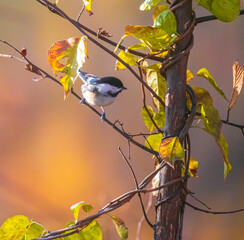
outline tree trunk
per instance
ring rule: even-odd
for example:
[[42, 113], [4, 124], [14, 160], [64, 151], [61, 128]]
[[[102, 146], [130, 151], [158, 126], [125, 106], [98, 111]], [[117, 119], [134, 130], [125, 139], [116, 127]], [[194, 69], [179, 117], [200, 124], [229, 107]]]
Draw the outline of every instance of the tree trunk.
[[[187, 53], [176, 62], [167, 68], [165, 73], [167, 82], [167, 87], [165, 103], [165, 120], [164, 137], [173, 136], [178, 136], [186, 121], [186, 76], [187, 64], [189, 53]], [[154, 239], [159, 240], [177, 240], [181, 239], [182, 224], [180, 220], [181, 216], [181, 212], [183, 205], [180, 191], [180, 182], [159, 191], [157, 202], [158, 204], [156, 211], [156, 222], [154, 231]], [[177, 22], [177, 30], [180, 35], [183, 35], [190, 26], [193, 18], [192, 11], [192, 1], [188, 0], [174, 12]], [[181, 177], [181, 163], [176, 161], [175, 164], [174, 169], [169, 166], [163, 168], [160, 173], [160, 185], [167, 183], [174, 179]], [[176, 43], [174, 49], [171, 54], [171, 56], [176, 56], [188, 47], [192, 40], [192, 29], [191, 32]], [[175, 5], [185, 0], [178, 0], [174, 2]]]

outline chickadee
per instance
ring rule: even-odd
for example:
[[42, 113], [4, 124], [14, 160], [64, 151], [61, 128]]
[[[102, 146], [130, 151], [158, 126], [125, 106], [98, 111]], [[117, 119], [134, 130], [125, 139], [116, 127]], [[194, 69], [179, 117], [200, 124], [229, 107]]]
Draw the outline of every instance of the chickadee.
[[128, 89], [123, 86], [123, 84], [118, 78], [114, 77], [106, 77], [100, 78], [94, 75], [85, 73], [80, 70], [78, 70], [79, 74], [79, 76], [82, 80], [85, 83], [81, 86], [81, 90], [84, 98], [79, 102], [83, 104], [86, 100], [90, 105], [96, 106], [100, 106], [101, 107], [103, 112], [102, 113], [101, 118], [103, 122], [105, 119], [105, 112], [103, 107], [109, 105], [113, 103], [117, 95], [123, 90]]

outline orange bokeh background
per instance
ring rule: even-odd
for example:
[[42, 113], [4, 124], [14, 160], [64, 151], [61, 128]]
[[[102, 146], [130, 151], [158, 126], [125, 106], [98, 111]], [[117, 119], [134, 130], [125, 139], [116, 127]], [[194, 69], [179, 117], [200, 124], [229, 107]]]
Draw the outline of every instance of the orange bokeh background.
[[[115, 197], [135, 187], [128, 168], [118, 152], [119, 145], [127, 155], [128, 151], [128, 142], [87, 108], [79, 104], [78, 100], [71, 96], [63, 102], [63, 90], [58, 85], [47, 79], [37, 83], [32, 81], [34, 74], [26, 71], [23, 64], [12, 59], [0, 58], [0, 80], [1, 84], [0, 105], [0, 157], [1, 161], [0, 176], [0, 222], [16, 214], [23, 214], [41, 223], [49, 230], [55, 230], [64, 226], [72, 217], [70, 206], [80, 201], [90, 202], [94, 207], [94, 213]], [[199, 177], [189, 180], [189, 187], [197, 196], [215, 210], [221, 211], [244, 208], [244, 192], [242, 184], [244, 180], [244, 137], [239, 129], [223, 126], [223, 132], [229, 144], [230, 152], [229, 156], [233, 169], [227, 180], [223, 182], [223, 166], [221, 154], [214, 140], [204, 132], [198, 129], [191, 129], [192, 145], [192, 155], [199, 163]], [[66, 21], [53, 14], [33, 0], [19, 1], [0, 1], [0, 39], [8, 41], [20, 49], [25, 46], [28, 51], [28, 56], [35, 64], [52, 73], [47, 61], [47, 50], [54, 42], [72, 37], [82, 36], [75, 28]], [[244, 17], [242, 16], [231, 23], [216, 21], [200, 24], [194, 29], [195, 44], [191, 53], [188, 68], [195, 74], [201, 67], [206, 67], [214, 77], [220, 87], [230, 99], [232, 92], [232, 63], [237, 60], [244, 66], [244, 58], [243, 31]], [[141, 88], [136, 79], [126, 70], [115, 72], [115, 60], [88, 41], [88, 53], [89, 57], [83, 69], [98, 76], [113, 75], [120, 78], [128, 89], [119, 96], [115, 103], [106, 109], [107, 117], [113, 121], [118, 120], [123, 121], [125, 129], [131, 133], [146, 132], [140, 112], [142, 107]], [[113, 40], [118, 41], [123, 34], [124, 28], [128, 24], [152, 25], [151, 12], [139, 12], [140, 1], [103, 1], [93, 1], [93, 16], [89, 17], [87, 13], [82, 13], [81, 22], [95, 31], [102, 27], [113, 34]], [[229, 215], [212, 215], [196, 212], [186, 206], [183, 239], [213, 240], [220, 239], [244, 239], [244, 213]], [[136, 198], [112, 214], [122, 217], [129, 229], [129, 239], [135, 239], [137, 224], [142, 214], [138, 199]], [[139, 180], [153, 170], [154, 164], [150, 155], [131, 145], [132, 164]], [[192, 84], [207, 88], [213, 96], [214, 102], [222, 119], [226, 118], [227, 102], [216, 93], [204, 79], [195, 79]], [[243, 109], [244, 97], [243, 92], [231, 113], [230, 120], [244, 125], [244, 113]], [[81, 7], [81, 0], [68, 1], [60, 0], [59, 6], [75, 19]], [[105, 239], [119, 239], [109, 218], [105, 216], [100, 219]], [[141, 236], [142, 240], [153, 239], [153, 232], [145, 223]], [[11, 49], [0, 43], [0, 53], [15, 54]], [[79, 94], [81, 82], [77, 80], [74, 88]], [[197, 16], [209, 14], [198, 7]], [[148, 217], [154, 222], [153, 207]], [[135, 40], [125, 39], [123, 44], [128, 45]], [[198, 205], [195, 201], [189, 198], [193, 204]], [[87, 217], [84, 213], [80, 217]]]

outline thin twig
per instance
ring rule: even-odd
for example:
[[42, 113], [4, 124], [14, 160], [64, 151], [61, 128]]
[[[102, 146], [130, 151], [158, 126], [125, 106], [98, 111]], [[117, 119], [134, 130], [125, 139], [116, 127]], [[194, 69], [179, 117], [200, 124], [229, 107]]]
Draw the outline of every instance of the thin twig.
[[[123, 158], [126, 162], [133, 176], [134, 181], [137, 189], [139, 189], [139, 187], [137, 179], [134, 171], [131, 165], [125, 156], [120, 147], [118, 148], [120, 149], [118, 149]], [[152, 229], [153, 227], [153, 225], [149, 220], [147, 216], [147, 214], [145, 210], [144, 204], [143, 203], [142, 198], [140, 193], [138, 193], [138, 195], [141, 205], [144, 217], [146, 220], [148, 224]]]
[[81, 16], [85, 8], [85, 4], [83, 4], [82, 8], [77, 17], [76, 21], [79, 22]]
[[23, 62], [27, 64], [27, 61], [23, 59], [17, 57], [9, 54], [0, 54], [0, 57], [10, 58], [15, 59], [19, 61]]
[[[143, 223], [145, 219], [145, 218], [146, 217], [142, 216], [138, 223], [137, 231], [136, 236], [136, 240], [139, 240], [140, 235]], [[146, 213], [147, 215], [152, 205], [153, 199], [153, 194], [151, 193], [149, 193], [148, 203], [145, 211]]]
[[[240, 129], [241, 130], [243, 135], [244, 135], [244, 125], [242, 125], [231, 122], [221, 119], [221, 122], [227, 125], [235, 127]], [[196, 112], [195, 115], [200, 116], [201, 116], [201, 113]], [[190, 110], [189, 113], [191, 112]]]
[[206, 213], [213, 214], [217, 214], [215, 215], [220, 214], [231, 214], [235, 213], [242, 212], [244, 211], [244, 209], [240, 209], [231, 211], [215, 211], [205, 210], [197, 207], [193, 205], [188, 202], [185, 201], [185, 204], [195, 210]]
[[189, 195], [194, 199], [205, 207], [210, 210], [211, 208], [202, 201], [196, 197], [195, 197], [193, 192], [190, 192]]

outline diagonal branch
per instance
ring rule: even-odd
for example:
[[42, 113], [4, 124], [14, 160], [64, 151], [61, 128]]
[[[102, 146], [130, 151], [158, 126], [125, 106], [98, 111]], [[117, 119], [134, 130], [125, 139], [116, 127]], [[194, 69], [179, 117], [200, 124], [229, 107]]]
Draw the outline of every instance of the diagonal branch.
[[[119, 133], [128, 140], [132, 143], [145, 151], [146, 151], [157, 156], [159, 156], [159, 153], [153, 150], [148, 148], [140, 143], [134, 140], [133, 137], [128, 134], [119, 128], [113, 123], [107, 119], [105, 119], [104, 122], [105, 122], [112, 127]], [[23, 56], [22, 56], [26, 61], [28, 63], [41, 72], [46, 76], [43, 78], [48, 78], [50, 79], [61, 86], [63, 85], [57, 80], [57, 79], [53, 77], [45, 71], [30, 61], [27, 57]], [[101, 115], [96, 109], [87, 103], [85, 101], [84, 105], [86, 106], [96, 114], [100, 117]], [[21, 52], [16, 48], [12, 45], [5, 41], [1, 40], [0, 41], [1, 42], [7, 45], [11, 48], [15, 50], [17, 53], [21, 54]], [[73, 90], [71, 90], [71, 94], [77, 98], [79, 100], [81, 100], [81, 97]], [[16, 60], [20, 60], [20, 59], [15, 57]]]
[[[44, 240], [42, 239], [48, 240], [53, 239], [60, 238], [64, 236], [67, 236], [67, 231], [72, 231], [71, 235], [75, 233], [80, 229], [85, 227], [90, 224], [93, 220], [99, 217], [120, 207], [131, 200], [136, 194], [141, 193], [147, 193], [155, 191], [160, 189], [165, 188], [177, 182], [180, 182], [186, 178], [184, 177], [180, 177], [182, 178], [175, 179], [167, 183], [156, 188], [146, 189], [142, 189], [141, 185], [142, 186], [145, 187], [147, 186], [143, 184], [144, 179], [139, 186], [139, 188], [122, 195], [119, 197], [113, 200], [104, 207], [98, 212], [97, 213], [79, 221], [74, 225], [70, 226], [66, 228], [51, 232], [44, 236], [40, 238], [34, 239], [32, 240]], [[156, 169], [145, 178], [146, 179], [150, 178], [150, 182], [154, 176], [153, 172], [154, 173], [159, 171]], [[165, 166], [165, 163], [160, 165]]]

